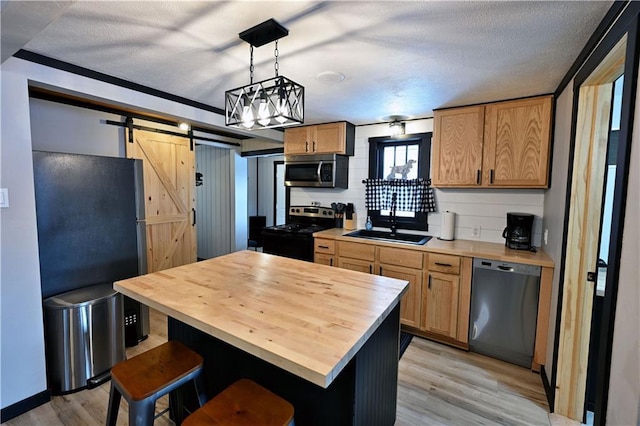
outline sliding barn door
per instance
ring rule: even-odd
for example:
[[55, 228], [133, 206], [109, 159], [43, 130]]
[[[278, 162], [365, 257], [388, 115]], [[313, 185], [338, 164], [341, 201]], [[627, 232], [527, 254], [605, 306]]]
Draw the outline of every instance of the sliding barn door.
[[195, 154], [188, 138], [135, 129], [133, 133], [133, 142], [126, 142], [126, 154], [128, 158], [141, 159], [143, 164], [144, 184], [144, 223], [146, 234], [147, 268], [148, 273], [186, 264], [196, 262], [195, 191]]

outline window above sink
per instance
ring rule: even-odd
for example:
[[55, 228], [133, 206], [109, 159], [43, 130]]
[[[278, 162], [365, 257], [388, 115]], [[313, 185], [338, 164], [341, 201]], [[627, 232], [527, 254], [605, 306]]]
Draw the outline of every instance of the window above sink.
[[[430, 157], [432, 132], [395, 136], [369, 138], [369, 179], [412, 179], [421, 178], [428, 179], [430, 174]], [[418, 213], [410, 211], [403, 211], [397, 210], [395, 220], [399, 229], [419, 230], [428, 231], [427, 213]], [[368, 215], [371, 219], [375, 227], [390, 227], [390, 210], [368, 210]]]

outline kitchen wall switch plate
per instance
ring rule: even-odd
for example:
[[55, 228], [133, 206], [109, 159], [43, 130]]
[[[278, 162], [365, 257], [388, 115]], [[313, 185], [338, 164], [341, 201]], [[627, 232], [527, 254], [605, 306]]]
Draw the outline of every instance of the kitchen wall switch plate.
[[472, 236], [475, 237], [480, 237], [480, 226], [474, 226], [472, 229]]
[[0, 208], [8, 208], [9, 206], [9, 199], [8, 188], [0, 188]]
[[547, 245], [548, 243], [548, 229], [545, 229], [544, 234], [544, 244]]

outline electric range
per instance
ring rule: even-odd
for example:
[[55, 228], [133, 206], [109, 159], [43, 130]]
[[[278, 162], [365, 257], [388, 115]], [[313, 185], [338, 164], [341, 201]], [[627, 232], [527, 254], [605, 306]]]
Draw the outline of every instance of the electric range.
[[313, 262], [314, 256], [314, 248], [313, 233], [335, 227], [335, 220], [334, 211], [330, 208], [314, 206], [291, 206], [288, 211], [286, 224], [267, 227], [262, 230], [263, 242], [263, 251], [266, 253]]

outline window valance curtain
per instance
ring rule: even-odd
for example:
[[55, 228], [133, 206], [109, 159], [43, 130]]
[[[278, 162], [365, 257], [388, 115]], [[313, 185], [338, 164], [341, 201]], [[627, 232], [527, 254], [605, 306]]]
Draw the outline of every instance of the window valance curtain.
[[393, 194], [396, 193], [396, 210], [401, 211], [426, 212], [436, 212], [435, 198], [430, 179], [405, 179], [370, 179], [362, 180], [366, 187], [365, 194], [365, 205], [368, 210], [391, 210], [393, 207]]

